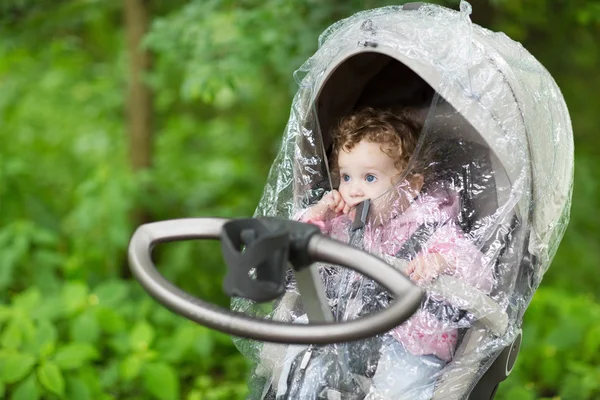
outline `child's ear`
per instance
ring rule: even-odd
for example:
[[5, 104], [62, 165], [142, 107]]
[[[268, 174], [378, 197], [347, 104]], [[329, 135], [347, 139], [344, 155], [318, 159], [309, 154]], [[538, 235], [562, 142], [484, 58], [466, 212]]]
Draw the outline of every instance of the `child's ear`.
[[411, 189], [418, 193], [420, 192], [424, 184], [424, 176], [421, 174], [415, 174], [411, 176], [407, 179], [409, 180]]

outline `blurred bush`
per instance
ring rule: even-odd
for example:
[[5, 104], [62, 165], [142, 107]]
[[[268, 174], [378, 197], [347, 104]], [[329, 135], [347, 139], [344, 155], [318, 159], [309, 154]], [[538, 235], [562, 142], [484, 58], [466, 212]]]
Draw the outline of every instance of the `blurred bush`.
[[591, 295], [584, 295], [553, 288], [540, 288], [525, 316], [522, 348], [513, 374], [503, 383], [499, 392], [498, 399], [525, 400], [542, 398], [553, 399], [600, 399], [600, 323], [600, 306]]
[[233, 349], [227, 336], [182, 320], [155, 303], [133, 283], [120, 280], [108, 280], [92, 288], [82, 281], [66, 281], [59, 290], [45, 294], [34, 286], [12, 297], [10, 303], [0, 307], [0, 396], [26, 400], [45, 398], [90, 399], [180, 399], [185, 393], [189, 399], [228, 398], [244, 396], [246, 389], [243, 383], [246, 367], [245, 362]]

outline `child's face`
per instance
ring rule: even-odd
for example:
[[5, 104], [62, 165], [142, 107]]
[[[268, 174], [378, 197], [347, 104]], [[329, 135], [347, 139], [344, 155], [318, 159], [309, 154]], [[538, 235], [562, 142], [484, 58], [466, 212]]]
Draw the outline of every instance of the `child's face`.
[[393, 159], [381, 150], [381, 144], [362, 140], [349, 151], [340, 148], [338, 159], [338, 163], [340, 175], [340, 181], [339, 192], [346, 203], [352, 207], [367, 199], [372, 199], [376, 198], [388, 190], [393, 184], [395, 180], [401, 172], [395, 167]]

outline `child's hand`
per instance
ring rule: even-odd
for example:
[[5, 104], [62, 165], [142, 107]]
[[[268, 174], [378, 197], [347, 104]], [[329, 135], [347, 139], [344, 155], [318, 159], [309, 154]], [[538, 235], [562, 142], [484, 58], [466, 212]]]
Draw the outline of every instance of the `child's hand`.
[[350, 208], [344, 201], [341, 195], [338, 190], [333, 190], [333, 191], [326, 193], [320, 201], [309, 210], [305, 217], [308, 220], [324, 220], [329, 212], [340, 213], [340, 212], [347, 213]]
[[329, 210], [333, 211], [337, 214], [341, 212], [347, 214], [350, 208], [345, 202], [342, 197], [339, 191], [335, 190], [331, 190], [333, 191], [327, 193], [321, 200], [320, 202], [324, 203]]
[[430, 282], [436, 278], [441, 273], [449, 267], [448, 263], [443, 256], [437, 253], [430, 253], [425, 255], [419, 255], [408, 264], [405, 273], [415, 282], [423, 284]]

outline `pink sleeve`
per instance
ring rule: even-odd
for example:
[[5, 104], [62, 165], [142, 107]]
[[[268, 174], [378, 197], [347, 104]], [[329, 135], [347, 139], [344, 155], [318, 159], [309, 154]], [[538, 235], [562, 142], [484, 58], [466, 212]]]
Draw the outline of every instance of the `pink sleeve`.
[[483, 254], [467, 239], [459, 228], [452, 224], [447, 224], [438, 229], [428, 244], [428, 252], [441, 254], [451, 266], [448, 274], [459, 278], [470, 285], [486, 293], [490, 293], [493, 285], [493, 273], [492, 269], [485, 260]]
[[309, 223], [318, 226], [323, 234], [329, 234], [332, 229], [332, 225], [331, 221], [327, 221], [313, 218], [305, 218], [306, 212], [307, 214], [308, 209], [304, 209], [295, 214], [292, 219], [301, 222]]

